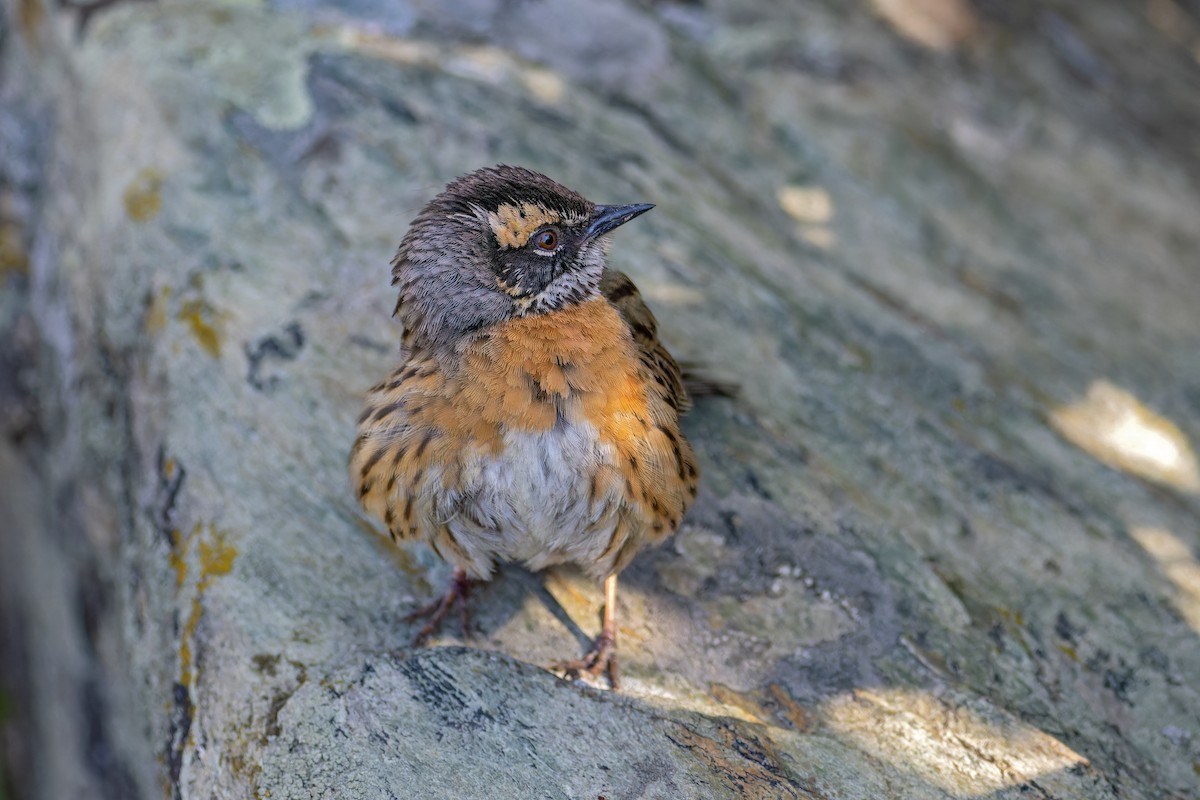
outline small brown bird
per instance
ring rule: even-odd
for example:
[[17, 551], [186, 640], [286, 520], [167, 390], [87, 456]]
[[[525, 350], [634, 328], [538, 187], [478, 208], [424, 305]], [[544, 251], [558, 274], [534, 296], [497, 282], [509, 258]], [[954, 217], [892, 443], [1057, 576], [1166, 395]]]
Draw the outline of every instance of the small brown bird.
[[678, 365], [658, 339], [656, 321], [629, 277], [605, 267], [610, 232], [652, 208], [649, 204], [597, 205], [543, 175], [524, 168], [499, 166], [476, 171], [449, 184], [414, 220], [393, 262], [393, 283], [401, 290], [396, 310], [404, 326], [401, 367], [370, 390], [350, 458], [351, 477], [363, 507], [383, 520], [393, 540], [423, 540], [455, 568], [446, 594], [411, 616], [430, 618], [413, 643], [422, 642], [458, 602], [466, 628], [466, 598], [472, 582], [489, 578], [497, 561], [518, 562], [534, 570], [570, 562], [606, 584], [602, 632], [584, 658], [555, 665], [570, 675], [607, 672], [616, 688], [616, 577], [640, 549], [669, 537], [697, 493], [698, 469], [693, 450], [679, 428], [679, 417], [690, 405]]

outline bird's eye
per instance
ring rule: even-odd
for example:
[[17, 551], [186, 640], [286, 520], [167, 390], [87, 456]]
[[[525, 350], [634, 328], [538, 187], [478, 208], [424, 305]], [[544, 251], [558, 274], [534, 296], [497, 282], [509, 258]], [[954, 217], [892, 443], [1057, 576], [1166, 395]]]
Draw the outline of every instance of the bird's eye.
[[558, 234], [555, 229], [551, 228], [538, 232], [534, 237], [534, 242], [536, 247], [541, 250], [548, 251], [552, 251], [558, 246]]

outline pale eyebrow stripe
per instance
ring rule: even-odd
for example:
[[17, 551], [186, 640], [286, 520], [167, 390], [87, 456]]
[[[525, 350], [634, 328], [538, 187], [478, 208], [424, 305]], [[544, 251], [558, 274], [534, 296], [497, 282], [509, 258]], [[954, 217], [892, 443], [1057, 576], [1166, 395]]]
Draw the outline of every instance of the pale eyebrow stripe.
[[535, 231], [547, 224], [557, 224], [563, 219], [558, 212], [541, 208], [532, 203], [526, 202], [519, 205], [508, 203], [503, 204], [494, 212], [488, 212], [488, 221], [500, 245], [505, 248], [513, 249], [523, 247]]

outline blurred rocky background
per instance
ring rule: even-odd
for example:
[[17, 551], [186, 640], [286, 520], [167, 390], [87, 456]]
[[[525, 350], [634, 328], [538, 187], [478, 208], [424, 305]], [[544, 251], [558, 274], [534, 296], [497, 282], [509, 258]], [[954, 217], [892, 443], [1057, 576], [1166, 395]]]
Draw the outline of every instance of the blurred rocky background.
[[[399, 0], [184, 2], [6, 0], [0, 24], [0, 794], [5, 800], [165, 798], [1190, 798], [1200, 793], [1200, 265], [1200, 3], [1195, 0]], [[362, 393], [397, 361], [388, 261], [413, 214], [453, 176], [500, 161], [534, 167], [602, 202], [656, 202], [657, 209], [617, 237], [612, 259], [644, 288], [674, 352], [743, 387], [737, 399], [705, 401], [686, 422], [707, 474], [699, 501], [674, 542], [637, 560], [622, 580], [622, 692], [560, 681], [544, 666], [580, 651], [599, 626], [600, 590], [568, 570], [536, 576], [511, 568], [476, 596], [473, 636], [410, 652], [404, 614], [443, 584], [449, 570], [422, 547], [393, 551], [357, 509], [343, 470]]]

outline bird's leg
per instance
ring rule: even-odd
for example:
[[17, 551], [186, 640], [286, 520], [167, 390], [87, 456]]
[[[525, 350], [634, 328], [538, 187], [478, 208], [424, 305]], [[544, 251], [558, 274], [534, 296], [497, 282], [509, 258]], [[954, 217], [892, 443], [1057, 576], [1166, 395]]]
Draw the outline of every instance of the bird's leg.
[[592, 646], [582, 659], [567, 661], [555, 662], [551, 668], [563, 671], [568, 678], [575, 678], [583, 671], [595, 676], [607, 671], [612, 689], [619, 689], [619, 677], [616, 653], [616, 601], [617, 577], [615, 573], [605, 579], [605, 601], [601, 633], [594, 641]]
[[470, 591], [475, 582], [469, 578], [463, 568], [455, 566], [449, 585], [441, 598], [437, 599], [407, 615], [404, 620], [408, 622], [427, 617], [428, 621], [414, 637], [410, 646], [415, 647], [422, 645], [427, 638], [437, 630], [442, 621], [457, 603], [460, 609], [462, 633], [463, 640], [468, 638], [469, 613], [467, 602]]

